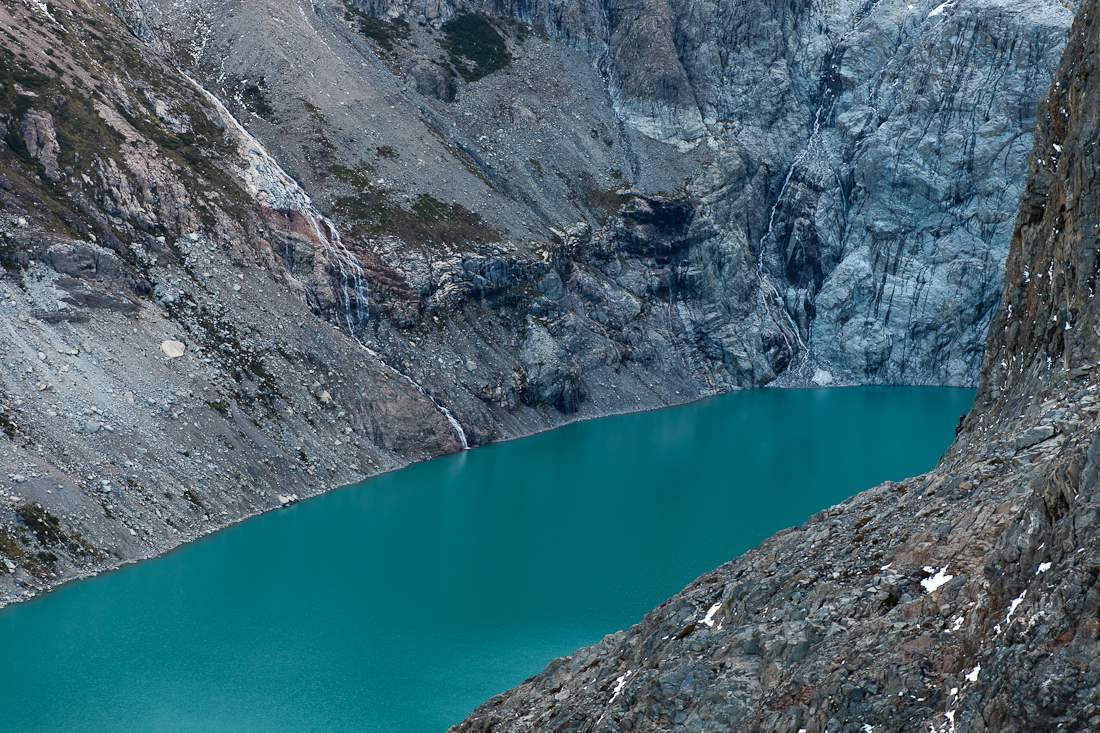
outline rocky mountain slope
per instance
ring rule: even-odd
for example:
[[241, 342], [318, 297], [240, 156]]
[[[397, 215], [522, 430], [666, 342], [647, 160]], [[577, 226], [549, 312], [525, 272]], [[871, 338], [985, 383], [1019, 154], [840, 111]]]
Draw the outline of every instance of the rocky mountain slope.
[[[454, 232], [416, 243], [375, 209], [413, 204], [423, 195], [458, 203], [516, 246], [515, 258], [539, 262], [573, 221], [586, 222], [593, 234], [553, 254], [558, 276], [585, 273], [548, 312], [553, 339], [571, 354], [579, 350], [557, 331], [575, 316], [593, 333], [610, 332], [612, 345], [644, 362], [671, 346], [682, 358], [659, 367], [718, 390], [766, 384], [796, 360], [822, 368], [821, 380], [962, 385], [976, 382], [986, 330], [998, 300], [1013, 211], [1022, 189], [1035, 105], [1061, 50], [1072, 9], [1055, 2], [999, 3], [830, 2], [793, 4], [689, 2], [622, 5], [381, 2], [207, 4], [143, 0], [129, 4], [132, 23], [216, 89], [263, 114], [250, 125], [344, 228], [361, 233], [431, 306], [439, 237], [456, 247]], [[471, 65], [461, 49], [480, 40], [500, 52]], [[390, 230], [403, 239], [398, 247], [369, 235]], [[540, 271], [520, 279], [538, 283]]]
[[1100, 729], [1100, 564], [1098, 458], [1100, 454], [1100, 312], [1095, 301], [1100, 203], [1097, 194], [1100, 92], [1098, 2], [1086, 0], [1079, 9], [1061, 65], [1040, 107], [1027, 184], [1015, 223], [1001, 307], [993, 321], [977, 400], [955, 443], [934, 471], [919, 478], [878, 486], [777, 535], [742, 557], [703, 576], [629, 629], [549, 665], [544, 673], [483, 705], [454, 731], [744, 730], [749, 731], [1079, 731]]
[[1064, 43], [1072, 9], [1047, 0], [1018, 3], [765, 3], [529, 4], [111, 0], [20, 0], [0, 7], [0, 203], [0, 330], [0, 465], [0, 603], [176, 545], [242, 517], [409, 462], [600, 415], [675, 404], [717, 392], [772, 382], [972, 384], [999, 292], [1011, 212], [1022, 189], [1036, 106]]

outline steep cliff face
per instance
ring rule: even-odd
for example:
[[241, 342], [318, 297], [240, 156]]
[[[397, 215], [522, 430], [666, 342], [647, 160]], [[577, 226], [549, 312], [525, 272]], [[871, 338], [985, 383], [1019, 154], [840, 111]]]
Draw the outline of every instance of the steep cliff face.
[[1054, 83], [1040, 105], [1028, 180], [1015, 224], [1000, 308], [993, 322], [977, 402], [938, 468], [922, 477], [876, 487], [779, 534], [744, 556], [700, 578], [633, 627], [549, 665], [545, 672], [478, 708], [456, 731], [752, 730], [765, 731], [1025, 731], [1094, 730], [1100, 727], [1100, 540], [1096, 532], [1100, 512], [1100, 399], [1096, 357], [1100, 335], [1094, 298], [1100, 209], [1093, 185], [1099, 174], [1100, 102], [1098, 2], [1082, 3]]
[[1037, 141], [1029, 159], [1029, 177], [1018, 214], [1012, 248], [1007, 263], [1003, 306], [993, 323], [982, 373], [982, 396], [994, 414], [1008, 414], [1057, 390], [1059, 385], [1050, 381], [1050, 376], [1066, 370], [1087, 370], [1096, 364], [1099, 317], [1095, 300], [1098, 242], [1100, 238], [1100, 206], [1094, 184], [1097, 172], [1098, 105], [1100, 97], [1096, 75], [1095, 40], [1096, 28], [1088, 8], [1082, 8], [1062, 63], [1061, 73], [1043, 100], [1036, 125]]
[[[590, 296], [625, 332], [613, 340], [638, 355], [671, 345], [684, 356], [681, 366], [661, 365], [706, 389], [761, 386], [797, 362], [796, 384], [820, 369], [819, 381], [963, 385], [976, 382], [985, 333], [999, 295], [1013, 208], [1021, 193], [1037, 98], [1058, 58], [1072, 11], [1060, 3], [794, 3], [655, 2], [642, 4], [372, 2], [294, 7], [276, 2], [218, 6], [142, 1], [141, 23], [201, 76], [248, 108], [248, 87], [262, 81], [272, 125], [255, 119], [252, 126], [338, 222], [361, 232], [402, 234], [369, 214], [374, 205], [409, 208], [422, 194], [457, 203], [478, 214], [525, 259], [537, 259], [568, 226], [583, 220], [611, 251], [630, 215], [610, 217], [637, 194], [680, 201], [692, 208], [688, 245], [674, 262], [636, 262], [639, 277], [668, 286], [623, 288], [618, 270], [598, 260], [575, 262], [600, 285]], [[406, 275], [440, 252], [407, 252], [367, 235], [367, 245]], [[593, 334], [601, 331], [567, 282], [558, 310], [583, 316]], [[462, 50], [479, 37], [502, 55], [475, 61]]]
[[[810, 189], [823, 188], [846, 205], [829, 208], [816, 207], [796, 221], [843, 222], [840, 251], [822, 246], [823, 255], [841, 258], [835, 269], [825, 271], [814, 302], [813, 345], [824, 363], [882, 382], [973, 384], [984, 346], [985, 333], [999, 301], [1013, 214], [1022, 189], [1036, 100], [1030, 90], [1046, 88], [1069, 12], [1064, 8], [984, 3], [947, 3], [914, 19], [885, 13], [851, 36], [839, 57], [835, 83], [839, 88], [834, 128], [828, 130], [821, 147], [851, 164], [840, 167], [841, 181], [847, 171], [850, 193], [821, 174], [810, 175]], [[889, 18], [902, 46], [901, 52], [884, 58], [880, 43]], [[799, 264], [799, 244], [793, 242], [786, 247], [788, 269]], [[837, 236], [819, 224], [819, 241], [828, 242]], [[869, 67], [878, 70], [874, 80], [856, 82]]]

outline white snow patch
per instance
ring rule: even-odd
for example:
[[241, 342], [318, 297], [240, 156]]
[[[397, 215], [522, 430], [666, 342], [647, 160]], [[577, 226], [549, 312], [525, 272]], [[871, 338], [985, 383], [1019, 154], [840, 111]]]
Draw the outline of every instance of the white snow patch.
[[981, 670], [981, 666], [979, 663], [972, 671], [965, 675], [965, 679], [969, 682], [973, 683], [977, 681], [979, 674]]
[[964, 620], [962, 616], [958, 616], [955, 620], [952, 627], [952, 631], [957, 631], [963, 626]]
[[874, 733], [874, 728], [870, 725], [866, 723], [863, 723], [862, 726], [864, 732], [867, 733]]
[[612, 696], [609, 701], [609, 703], [614, 701], [615, 699], [620, 693], [625, 685], [627, 678], [631, 675], [631, 670], [627, 670], [627, 672], [615, 679], [617, 683]]
[[1036, 576], [1049, 570], [1051, 566], [1051, 562], [1044, 562], [1039, 565], [1036, 574]]
[[1061, 146], [1057, 144], [1053, 144], [1052, 146], [1055, 151], [1059, 153], [1063, 152], [1062, 151], [1062, 146]]
[[948, 0], [948, 2], [945, 2], [930, 11], [927, 17], [930, 18], [943, 14], [953, 3], [953, 0]]
[[1013, 615], [1026, 596], [1026, 590], [1024, 590], [1019, 597], [1018, 597], [1011, 602], [1006, 618], [1006, 623], [1010, 620]]
[[880, 571], [884, 571], [888, 569], [892, 566], [892, 562], [880, 567]]
[[56, 19], [50, 14], [47, 3], [43, 2], [40, 0], [29, 0], [28, 4], [40, 13], [49, 18], [52, 22], [57, 23]]
[[[942, 568], [933, 576], [920, 581], [926, 592], [931, 593], [938, 589], [954, 578], [953, 575], [946, 573], [947, 565]], [[933, 568], [929, 567], [923, 568], [927, 572], [933, 572]]]
[[714, 622], [713, 618], [715, 614], [720, 608], [723, 603], [719, 602], [712, 605], [708, 611], [704, 619], [703, 618], [703, 623], [710, 627], [714, 627]]

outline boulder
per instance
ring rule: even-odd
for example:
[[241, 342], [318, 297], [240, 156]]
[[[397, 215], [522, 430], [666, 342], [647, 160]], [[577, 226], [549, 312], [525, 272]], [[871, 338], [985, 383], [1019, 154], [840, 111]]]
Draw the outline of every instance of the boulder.
[[168, 357], [173, 359], [181, 357], [186, 351], [186, 347], [184, 343], [174, 340], [166, 340], [161, 343], [160, 348]]

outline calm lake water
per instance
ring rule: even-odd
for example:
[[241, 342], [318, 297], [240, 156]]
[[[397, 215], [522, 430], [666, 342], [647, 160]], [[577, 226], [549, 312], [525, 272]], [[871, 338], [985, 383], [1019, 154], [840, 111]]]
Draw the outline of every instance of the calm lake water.
[[0, 611], [0, 731], [211, 731], [368, 731], [441, 733], [488, 698], [541, 671], [550, 660], [626, 627], [698, 576], [745, 551], [776, 531], [884, 480], [905, 478], [931, 469], [952, 438], [957, 419], [972, 404], [973, 390], [919, 388], [853, 388], [814, 391], [762, 390], [733, 394], [680, 408], [599, 420], [414, 466], [239, 524], [161, 558], [85, 581]]

